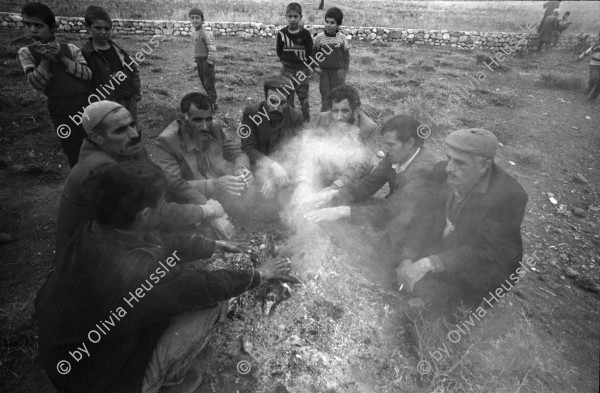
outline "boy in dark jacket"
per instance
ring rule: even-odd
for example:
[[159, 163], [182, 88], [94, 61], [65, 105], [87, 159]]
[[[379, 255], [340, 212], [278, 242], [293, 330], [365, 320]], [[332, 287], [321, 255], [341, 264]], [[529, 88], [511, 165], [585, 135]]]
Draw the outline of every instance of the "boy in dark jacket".
[[54, 13], [46, 5], [39, 3], [27, 3], [22, 9], [23, 22], [29, 34], [37, 43], [19, 49], [18, 56], [28, 81], [35, 89], [43, 92], [48, 98], [47, 103], [50, 116], [70, 165], [72, 168], [77, 163], [80, 148], [85, 136], [85, 132], [81, 126], [71, 119], [87, 105], [88, 98], [92, 90], [89, 82], [91, 78], [91, 71], [87, 64], [78, 47], [70, 43], [59, 43], [54, 36], [57, 26]]
[[305, 122], [310, 122], [309, 91], [309, 77], [311, 70], [305, 65], [310, 63], [310, 58], [312, 51], [313, 41], [309, 31], [300, 25], [302, 18], [302, 8], [300, 4], [296, 3], [291, 3], [287, 6], [286, 15], [288, 22], [288, 26], [281, 29], [278, 34], [276, 46], [277, 54], [282, 64], [282, 70], [281, 75], [291, 79], [295, 83], [290, 98], [289, 105], [294, 107], [294, 91], [296, 92], [300, 105], [303, 117]]
[[112, 28], [112, 21], [109, 15], [103, 8], [96, 6], [89, 6], [85, 13], [85, 24], [90, 33], [91, 37], [82, 48], [83, 55], [92, 71], [92, 82], [94, 89], [103, 94], [110, 93], [107, 98], [124, 106], [131, 114], [137, 123], [137, 103], [141, 98], [141, 86], [139, 72], [137, 64], [123, 49], [110, 39]]

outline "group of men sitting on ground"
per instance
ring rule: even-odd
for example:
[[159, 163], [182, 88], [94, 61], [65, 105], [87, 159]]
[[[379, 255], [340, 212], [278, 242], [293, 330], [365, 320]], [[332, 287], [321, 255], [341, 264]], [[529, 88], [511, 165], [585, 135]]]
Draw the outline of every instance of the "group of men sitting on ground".
[[[346, 84], [332, 91], [332, 111], [321, 113], [314, 131], [303, 128], [302, 113], [288, 104], [289, 95], [281, 92], [292, 83], [282, 76], [265, 80], [265, 100], [244, 109], [242, 123], [249, 130], [240, 143], [228, 137], [216, 121], [208, 98], [202, 93], [188, 93], [181, 101], [181, 116], [157, 136], [155, 163], [151, 161], [141, 143], [135, 120], [124, 106], [106, 100], [86, 107], [83, 126], [87, 134], [77, 163], [67, 179], [59, 205], [56, 270], [40, 290], [36, 300], [41, 360], [52, 382], [61, 392], [193, 392], [202, 381], [196, 358], [227, 311], [227, 300], [270, 280], [290, 280], [291, 264], [285, 259], [267, 260], [258, 269], [206, 271], [200, 259], [207, 259], [218, 249], [228, 252], [241, 252], [241, 245], [230, 241], [235, 233], [227, 214], [242, 205], [284, 203], [298, 202], [311, 206], [304, 219], [319, 222], [344, 218], [384, 231], [386, 240], [381, 246], [395, 250], [398, 285], [433, 303], [456, 306], [459, 301], [472, 308], [516, 270], [523, 254], [520, 227], [528, 197], [519, 183], [494, 163], [498, 141], [491, 132], [481, 129], [454, 130], [446, 139], [448, 160], [439, 162], [427, 147], [417, 120], [407, 115], [396, 115], [383, 124], [377, 137], [377, 126], [361, 109], [358, 90]], [[336, 162], [332, 157], [315, 154], [310, 140], [327, 140], [327, 135], [345, 135], [366, 153]], [[368, 199], [387, 183], [390, 191], [384, 200]], [[386, 155], [376, 165], [373, 158], [375, 143]]]

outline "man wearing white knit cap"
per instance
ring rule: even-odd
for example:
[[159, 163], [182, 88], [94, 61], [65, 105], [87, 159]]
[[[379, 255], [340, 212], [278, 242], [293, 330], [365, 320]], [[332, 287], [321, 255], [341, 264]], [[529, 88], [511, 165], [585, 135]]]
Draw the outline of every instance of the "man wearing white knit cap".
[[[56, 254], [58, 260], [73, 235], [81, 224], [94, 218], [89, 204], [89, 194], [94, 191], [86, 189], [84, 181], [92, 171], [108, 164], [129, 160], [148, 160], [145, 150], [141, 144], [135, 121], [129, 111], [120, 104], [110, 101], [99, 101], [86, 107], [82, 116], [82, 125], [87, 135], [87, 139], [83, 142], [79, 155], [79, 161], [73, 168], [66, 180], [60, 201], [57, 221]], [[201, 205], [181, 205], [169, 203], [165, 205], [161, 219], [161, 229], [174, 229], [190, 225], [194, 225], [205, 219], [221, 218], [224, 213], [220, 204], [215, 201], [209, 201]]]

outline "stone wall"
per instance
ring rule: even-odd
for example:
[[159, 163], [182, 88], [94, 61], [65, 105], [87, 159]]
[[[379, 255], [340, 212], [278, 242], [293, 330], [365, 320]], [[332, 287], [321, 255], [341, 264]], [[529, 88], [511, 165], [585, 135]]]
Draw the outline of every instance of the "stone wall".
[[[469, 50], [499, 51], [509, 45], [515, 49], [530, 50], [537, 47], [537, 34], [528, 32], [535, 31], [537, 25], [531, 25], [523, 28], [522, 32], [511, 33], [499, 32], [477, 32], [371, 27], [345, 27], [341, 30], [351, 40], [358, 40], [392, 42], [407, 44], [456, 47]], [[136, 20], [113, 19], [113, 29], [116, 34], [139, 35], [156, 35], [189, 36], [192, 28], [190, 21]], [[255, 37], [274, 37], [282, 26], [267, 25], [260, 23], [226, 22], [206, 22], [206, 27], [213, 32], [213, 36], [238, 36], [250, 38]], [[59, 24], [59, 31], [75, 33], [86, 33], [83, 17], [56, 17]], [[19, 14], [0, 13], [0, 29], [25, 30]], [[572, 49], [579, 43], [577, 35], [565, 34], [559, 42], [556, 49]], [[305, 25], [312, 34], [324, 31], [322, 25]]]

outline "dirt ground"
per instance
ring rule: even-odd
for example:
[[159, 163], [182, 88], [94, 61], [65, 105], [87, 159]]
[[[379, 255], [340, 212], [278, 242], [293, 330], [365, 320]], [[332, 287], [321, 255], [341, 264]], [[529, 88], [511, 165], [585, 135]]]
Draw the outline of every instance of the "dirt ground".
[[[348, 81], [359, 88], [365, 112], [380, 124], [395, 112], [407, 110], [434, 130], [428, 145], [443, 158], [443, 137], [458, 127], [482, 127], [494, 132], [502, 142], [496, 162], [519, 180], [530, 196], [522, 229], [526, 257], [535, 260], [535, 268], [456, 344], [430, 325], [420, 325], [405, 296], [394, 291], [389, 273], [361, 244], [350, 240], [362, 236], [360, 230], [344, 223], [311, 228], [299, 237], [275, 218], [265, 218], [258, 210], [237, 221], [238, 235], [263, 256], [282, 252], [287, 247], [294, 251], [294, 267], [304, 284], [293, 288], [292, 298], [280, 304], [270, 318], [260, 314], [265, 288], [259, 288], [232, 301], [229, 317], [205, 353], [203, 392], [452, 392], [457, 391], [598, 392], [600, 257], [599, 217], [600, 102], [585, 98], [582, 91], [588, 75], [588, 61], [575, 62], [572, 53], [526, 54], [520, 58], [509, 57], [494, 71], [477, 62], [478, 53], [440, 48], [353, 43]], [[0, 392], [41, 393], [54, 391], [37, 360], [37, 332], [32, 318], [34, 294], [52, 270], [56, 211], [68, 166], [45, 109], [45, 98], [27, 85], [15, 60], [16, 46], [8, 44], [20, 36], [3, 33], [0, 43], [0, 233], [10, 234], [14, 241], [0, 246]], [[148, 151], [152, 154], [154, 137], [177, 116], [179, 101], [184, 93], [201, 87], [192, 66], [189, 41], [169, 37], [142, 64], [143, 99], [139, 105], [140, 121]], [[217, 86], [221, 108], [216, 117], [233, 136], [245, 104], [261, 98], [263, 77], [279, 72], [272, 40], [220, 38], [218, 42]], [[209, 268], [242, 268], [254, 263], [247, 257], [216, 256]], [[118, 38], [130, 53], [137, 53], [150, 37]], [[311, 82], [311, 108], [315, 115], [320, 103], [317, 80]], [[452, 354], [440, 360], [431, 354], [446, 344]], [[426, 360], [433, 370], [421, 374], [415, 366]], [[478, 71], [487, 75], [480, 83], [468, 82]], [[81, 44], [81, 36], [66, 36], [70, 41]], [[579, 173], [586, 181], [573, 180]], [[468, 85], [469, 94], [459, 95]]]

